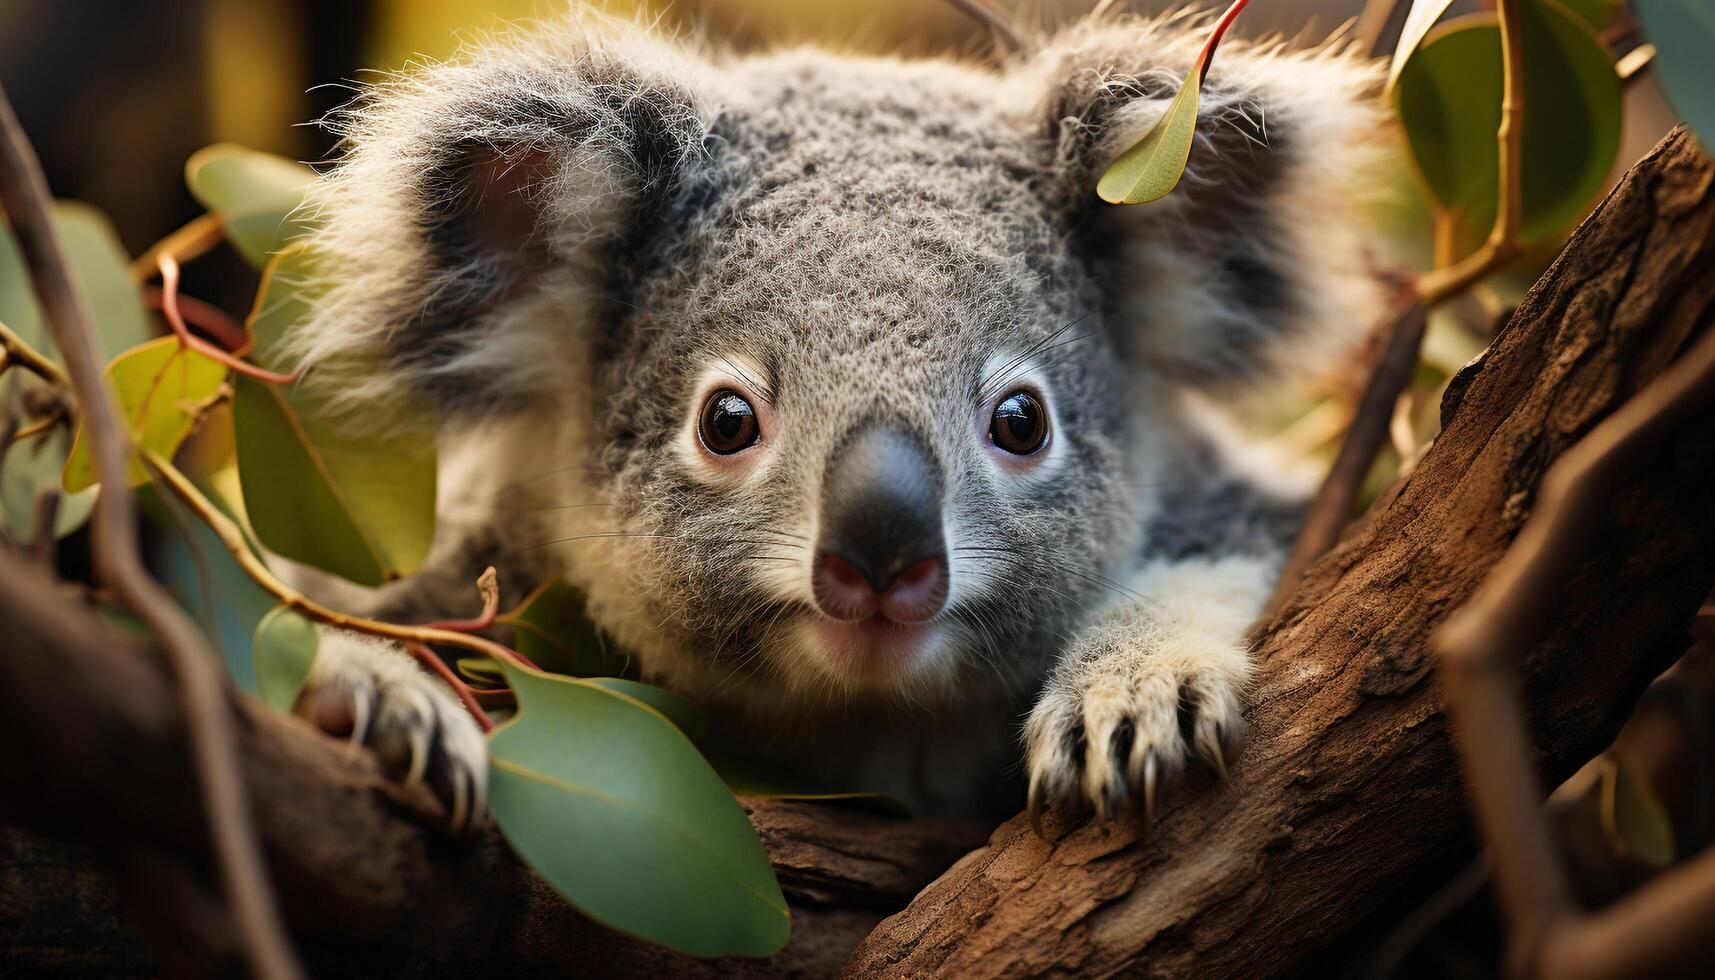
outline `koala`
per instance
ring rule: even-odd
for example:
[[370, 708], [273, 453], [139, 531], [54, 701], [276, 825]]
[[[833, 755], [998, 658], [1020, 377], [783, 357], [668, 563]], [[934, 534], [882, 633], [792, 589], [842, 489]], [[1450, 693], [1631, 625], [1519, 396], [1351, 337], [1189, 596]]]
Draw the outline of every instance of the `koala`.
[[[996, 62], [868, 57], [810, 49], [729, 52], [588, 13], [478, 43], [459, 58], [374, 84], [335, 118], [343, 154], [312, 194], [326, 290], [286, 342], [289, 357], [355, 426], [408, 399], [436, 408], [443, 463], [438, 539], [424, 572], [372, 593], [322, 583], [325, 596], [371, 615], [432, 618], [468, 604], [475, 577], [492, 563], [513, 595], [553, 575], [568, 579], [638, 675], [715, 709], [721, 749], [845, 787], [887, 791], [926, 813], [984, 815], [1061, 804], [1104, 817], [1153, 811], [1158, 789], [1195, 764], [1223, 770], [1241, 735], [1251, 661], [1245, 640], [1298, 526], [1307, 485], [1242, 438], [1225, 407], [1325, 368], [1359, 339], [1383, 301], [1369, 242], [1353, 212], [1385, 149], [1376, 67], [1331, 44], [1310, 50], [1228, 40], [1203, 84], [1197, 140], [1180, 187], [1148, 207], [1110, 207], [1094, 194], [1099, 175], [1164, 114], [1208, 29], [1199, 19], [1087, 18]], [[480, 811], [484, 760], [474, 727], [440, 683], [387, 645], [329, 634], [300, 709], [379, 748], [407, 778], [430, 778], [466, 817]]]

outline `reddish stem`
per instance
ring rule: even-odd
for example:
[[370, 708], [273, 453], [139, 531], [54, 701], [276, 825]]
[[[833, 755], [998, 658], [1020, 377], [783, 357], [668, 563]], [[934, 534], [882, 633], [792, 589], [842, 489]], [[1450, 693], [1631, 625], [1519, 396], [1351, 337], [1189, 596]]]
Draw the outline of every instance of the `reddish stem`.
[[495, 726], [492, 720], [478, 703], [476, 693], [460, 678], [426, 645], [416, 641], [405, 641], [404, 646], [416, 659], [448, 683], [484, 732], [491, 732]]
[[1240, 12], [1248, 5], [1249, 0], [1235, 0], [1217, 22], [1210, 36], [1199, 54], [1196, 62], [1199, 72], [1199, 82], [1203, 81], [1212, 62], [1214, 52], [1227, 30]]
[[289, 384], [297, 381], [298, 373], [282, 374], [267, 370], [239, 359], [226, 351], [191, 333], [180, 310], [178, 293], [179, 265], [175, 258], [164, 253], [157, 257], [162, 278], [161, 303], [163, 313], [183, 345], [226, 366], [235, 372], [274, 384]]
[[478, 583], [479, 590], [484, 600], [483, 609], [476, 618], [469, 619], [441, 621], [429, 624], [429, 628], [468, 633], [480, 632], [493, 626], [497, 619], [499, 608], [499, 593], [495, 569], [490, 566], [483, 574]]
[[[176, 298], [185, 321], [211, 337], [236, 356], [242, 356], [248, 351], [250, 341], [242, 325], [223, 310], [190, 296], [181, 295]], [[158, 287], [147, 287], [145, 294], [151, 308], [160, 311], [164, 311], [164, 291]]]

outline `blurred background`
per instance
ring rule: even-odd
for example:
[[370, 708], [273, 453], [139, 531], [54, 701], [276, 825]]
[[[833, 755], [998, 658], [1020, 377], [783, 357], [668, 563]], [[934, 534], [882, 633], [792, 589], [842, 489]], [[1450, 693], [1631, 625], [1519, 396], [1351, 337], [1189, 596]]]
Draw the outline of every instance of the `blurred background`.
[[[200, 212], [180, 179], [185, 158], [205, 144], [230, 141], [312, 162], [327, 158], [332, 142], [312, 121], [351, 96], [351, 84], [419, 58], [440, 59], [454, 55], [463, 38], [511, 22], [554, 16], [569, 3], [588, 3], [621, 12], [643, 11], [672, 25], [743, 45], [810, 42], [883, 52], [965, 52], [979, 57], [990, 48], [984, 30], [941, 0], [485, 0], [0, 0], [0, 77], [38, 148], [57, 196], [87, 200], [109, 214], [132, 255]], [[1390, 49], [1406, 4], [1359, 0], [1264, 0], [1251, 6], [1235, 25], [1241, 34], [1276, 33], [1318, 41], [1359, 16], [1383, 17], [1382, 50]], [[1673, 120], [1651, 81], [1629, 89], [1621, 172], [1659, 138]], [[1025, 23], [1058, 23], [1086, 13], [1098, 0], [995, 0]], [[1146, 12], [1185, 6], [1184, 0], [1136, 0], [1131, 7]], [[1480, 0], [1462, 0], [1454, 9], [1480, 7]]]

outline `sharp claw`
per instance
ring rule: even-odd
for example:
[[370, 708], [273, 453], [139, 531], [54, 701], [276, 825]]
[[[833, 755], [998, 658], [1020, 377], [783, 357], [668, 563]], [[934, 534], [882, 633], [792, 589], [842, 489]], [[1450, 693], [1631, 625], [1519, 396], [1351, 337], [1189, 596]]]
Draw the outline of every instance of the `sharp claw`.
[[1152, 749], [1147, 752], [1143, 767], [1143, 785], [1144, 813], [1146, 827], [1153, 825], [1155, 819], [1156, 799], [1158, 780], [1158, 764], [1156, 752]]
[[428, 728], [421, 726], [411, 728], [409, 735], [411, 754], [411, 764], [402, 785], [408, 787], [416, 786], [423, 778], [427, 767], [430, 750]]
[[1225, 747], [1217, 740], [1211, 751], [1211, 760], [1220, 780], [1224, 784], [1229, 782], [1229, 774], [1225, 754]]
[[470, 778], [468, 773], [461, 768], [454, 771], [451, 779], [453, 799], [450, 821], [451, 828], [456, 834], [467, 829], [466, 824], [472, 817], [470, 795]]
[[1033, 778], [1030, 783], [1028, 792], [1027, 813], [1031, 827], [1036, 836], [1043, 841], [1047, 840], [1042, 823], [1042, 811], [1040, 789], [1038, 781]]
[[352, 694], [353, 702], [353, 725], [352, 730], [347, 740], [348, 746], [352, 751], [360, 750], [366, 741], [371, 720], [371, 703], [369, 698], [362, 696], [357, 691]]

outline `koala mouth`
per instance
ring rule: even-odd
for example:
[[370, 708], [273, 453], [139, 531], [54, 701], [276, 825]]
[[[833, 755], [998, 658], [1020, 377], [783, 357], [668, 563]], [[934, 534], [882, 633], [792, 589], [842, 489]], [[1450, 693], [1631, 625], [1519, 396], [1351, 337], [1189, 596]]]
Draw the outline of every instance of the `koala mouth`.
[[830, 662], [847, 678], [875, 683], [888, 681], [907, 671], [929, 652], [938, 631], [930, 622], [895, 622], [879, 612], [867, 618], [845, 622], [814, 614], [809, 631], [813, 640]]

